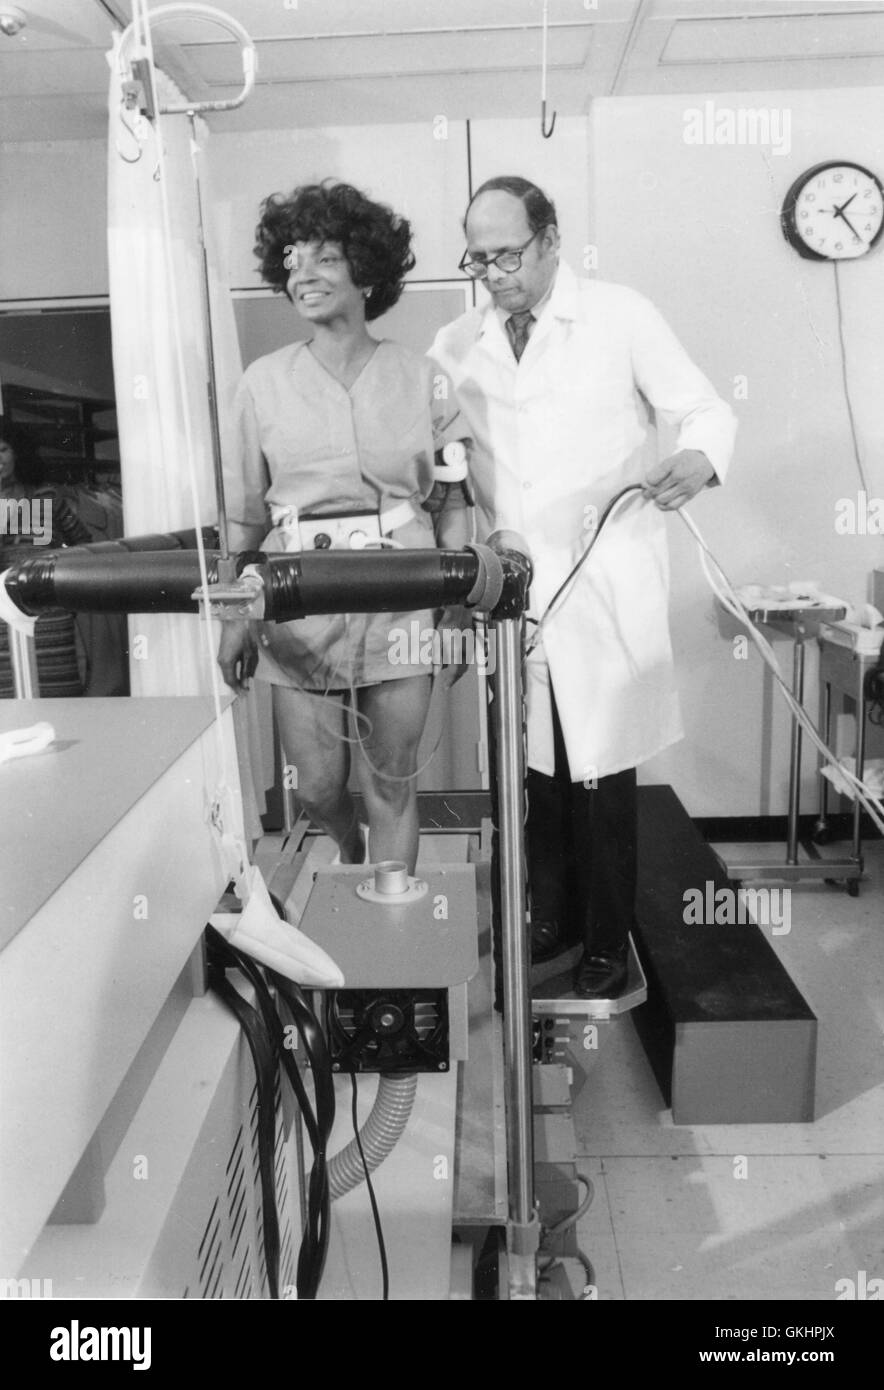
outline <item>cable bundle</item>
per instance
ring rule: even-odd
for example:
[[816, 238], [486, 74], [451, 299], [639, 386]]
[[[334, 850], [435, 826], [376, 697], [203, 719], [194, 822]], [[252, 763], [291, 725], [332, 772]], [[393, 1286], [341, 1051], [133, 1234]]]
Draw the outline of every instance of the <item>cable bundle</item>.
[[[230, 946], [211, 925], [206, 929], [209, 952], [209, 984], [240, 1020], [254, 1062], [257, 1080], [259, 1121], [258, 1136], [264, 1246], [271, 1299], [279, 1299], [280, 1242], [274, 1173], [275, 1131], [275, 1082], [281, 1060], [306, 1127], [314, 1158], [309, 1181], [306, 1218], [298, 1260], [296, 1280], [298, 1300], [316, 1300], [328, 1248], [330, 1203], [327, 1170], [327, 1147], [335, 1115], [335, 1098], [330, 1058], [322, 1030], [300, 987], [272, 971], [265, 972], [248, 956]], [[314, 1080], [315, 1108], [308, 1095], [301, 1073], [287, 1042], [286, 1028], [269, 987], [273, 985], [299, 1035]], [[228, 969], [238, 969], [254, 988], [257, 1009], [248, 1003], [225, 975]]]

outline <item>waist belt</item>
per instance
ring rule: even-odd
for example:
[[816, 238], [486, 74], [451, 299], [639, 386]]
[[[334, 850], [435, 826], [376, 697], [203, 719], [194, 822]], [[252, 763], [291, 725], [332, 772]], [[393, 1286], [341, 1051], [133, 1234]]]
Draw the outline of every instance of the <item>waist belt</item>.
[[[297, 552], [304, 548], [300, 532], [300, 521], [310, 521], [314, 525], [322, 521], [332, 523], [338, 518], [356, 513], [327, 513], [321, 516], [315, 514], [299, 513], [297, 507], [292, 504], [271, 503], [270, 508], [271, 520], [274, 528], [282, 531], [283, 547], [286, 552]], [[388, 536], [396, 529], [416, 519], [417, 513], [414, 505], [408, 498], [375, 511], [366, 508], [363, 514], [379, 516], [379, 528], [382, 536]]]

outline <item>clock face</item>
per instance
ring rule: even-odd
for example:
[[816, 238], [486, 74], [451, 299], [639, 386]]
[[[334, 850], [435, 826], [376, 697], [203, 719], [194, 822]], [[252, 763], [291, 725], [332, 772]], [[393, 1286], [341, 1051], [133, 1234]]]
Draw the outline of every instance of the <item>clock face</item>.
[[783, 205], [781, 224], [787, 240], [805, 258], [821, 260], [840, 260], [857, 258], [867, 253], [880, 237], [884, 226], [884, 190], [876, 175], [856, 164], [841, 161], [821, 164], [803, 174], [792, 186]]

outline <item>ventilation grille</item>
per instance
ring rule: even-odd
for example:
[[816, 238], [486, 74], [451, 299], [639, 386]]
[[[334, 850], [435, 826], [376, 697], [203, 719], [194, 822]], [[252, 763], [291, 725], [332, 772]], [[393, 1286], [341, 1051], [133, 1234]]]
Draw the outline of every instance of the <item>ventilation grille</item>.
[[[240, 1119], [224, 1165], [217, 1191], [213, 1194], [195, 1254], [191, 1277], [181, 1293], [183, 1299], [265, 1299], [270, 1296], [263, 1242], [258, 1145], [258, 1107], [257, 1084], [253, 1082], [246, 1106], [240, 1108]], [[292, 1199], [294, 1128], [286, 1124], [283, 1111], [280, 1078], [277, 1073], [275, 1093], [276, 1118], [275, 1179], [280, 1229], [280, 1297], [294, 1289], [296, 1261], [295, 1210]]]
[[448, 1028], [448, 995], [446, 989], [332, 990], [327, 996], [327, 1032], [333, 1068], [339, 1071], [446, 1071], [449, 1065]]

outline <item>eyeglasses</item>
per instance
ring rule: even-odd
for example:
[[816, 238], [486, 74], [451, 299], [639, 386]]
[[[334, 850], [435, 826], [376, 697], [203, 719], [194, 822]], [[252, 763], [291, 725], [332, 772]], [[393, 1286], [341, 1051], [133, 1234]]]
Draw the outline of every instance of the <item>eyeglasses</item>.
[[467, 250], [459, 263], [459, 269], [473, 279], [486, 279], [490, 267], [495, 266], [504, 273], [514, 273], [521, 268], [522, 256], [530, 244], [547, 228], [543, 227], [536, 231], [529, 240], [520, 247], [502, 251], [494, 257], [469, 259], [470, 254]]

